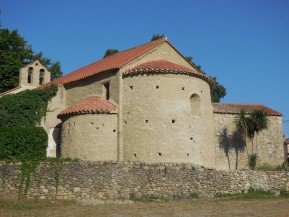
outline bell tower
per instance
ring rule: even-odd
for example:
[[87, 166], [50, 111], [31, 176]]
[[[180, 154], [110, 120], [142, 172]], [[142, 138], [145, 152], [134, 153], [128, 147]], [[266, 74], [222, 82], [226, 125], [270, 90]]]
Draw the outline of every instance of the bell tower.
[[23, 87], [26, 86], [32, 87], [36, 87], [43, 84], [50, 82], [51, 78], [51, 74], [50, 73], [46, 68], [46, 67], [41, 64], [38, 60], [36, 60], [31, 63], [20, 69], [19, 78], [19, 85]]

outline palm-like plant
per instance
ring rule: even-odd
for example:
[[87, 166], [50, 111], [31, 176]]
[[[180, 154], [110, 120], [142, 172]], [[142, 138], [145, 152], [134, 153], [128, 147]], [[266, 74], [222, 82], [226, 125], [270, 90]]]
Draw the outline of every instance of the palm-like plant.
[[237, 118], [235, 120], [236, 127], [239, 132], [241, 132], [245, 139], [247, 138], [247, 120], [246, 113], [244, 109], [242, 109], [239, 114]]
[[[251, 140], [252, 148], [252, 152], [249, 156], [248, 149], [247, 150], [250, 168], [255, 168], [251, 165], [256, 165], [256, 162], [258, 158], [258, 138], [259, 132], [267, 128], [268, 124], [268, 119], [266, 114], [265, 111], [261, 110], [255, 110], [249, 115], [246, 114], [245, 110], [241, 110], [238, 117], [236, 118], [235, 122], [237, 130], [242, 133], [243, 136], [245, 141], [247, 141], [247, 138]], [[254, 138], [256, 134], [256, 143], [255, 152], [254, 149]]]
[[258, 138], [259, 132], [265, 129], [267, 129], [268, 125], [268, 119], [266, 113], [262, 110], [255, 110], [251, 113], [251, 117], [254, 127], [254, 131], [256, 134], [256, 153], [258, 150], [257, 151], [258, 146]]

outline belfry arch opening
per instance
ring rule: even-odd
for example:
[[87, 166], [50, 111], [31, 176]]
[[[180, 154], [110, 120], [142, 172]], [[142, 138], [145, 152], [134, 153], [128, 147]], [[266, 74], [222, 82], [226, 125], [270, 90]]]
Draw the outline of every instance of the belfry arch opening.
[[27, 83], [30, 84], [32, 83], [33, 69], [34, 68], [30, 67], [29, 66], [28, 71]]
[[200, 96], [196, 94], [192, 94], [190, 98], [191, 108], [191, 114], [195, 116], [201, 115], [201, 100]]
[[42, 85], [44, 81], [44, 76], [45, 70], [44, 69], [40, 69], [39, 72], [39, 85]]

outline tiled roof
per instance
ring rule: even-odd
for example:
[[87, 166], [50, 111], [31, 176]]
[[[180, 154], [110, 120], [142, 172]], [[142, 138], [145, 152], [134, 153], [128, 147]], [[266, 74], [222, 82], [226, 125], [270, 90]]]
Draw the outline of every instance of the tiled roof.
[[4, 92], [0, 93], [0, 96], [2, 96], [14, 91], [20, 89], [21, 87], [22, 86], [19, 86], [15, 87]]
[[152, 42], [147, 43], [127, 50], [120, 52], [117, 53], [107, 57], [88, 65], [74, 71], [53, 81], [52, 81], [41, 86], [41, 88], [44, 87], [52, 85], [56, 85], [65, 84], [75, 81], [83, 79], [102, 72], [120, 68], [130, 62], [156, 47], [162, 43], [167, 40], [165, 38], [161, 38]]
[[288, 137], [285, 141], [285, 144], [289, 144], [289, 138]]
[[91, 96], [80, 101], [69, 107], [59, 114], [58, 117], [62, 117], [68, 115], [78, 114], [97, 113], [110, 113], [116, 109], [117, 107], [118, 106], [114, 103], [108, 100], [102, 98], [98, 96]]
[[214, 113], [232, 114], [236, 114], [240, 113], [241, 110], [244, 109], [246, 113], [249, 113], [255, 110], [263, 110], [267, 115], [276, 116], [282, 116], [282, 114], [281, 113], [263, 105], [255, 104], [240, 104], [222, 103], [213, 103], [213, 107]]
[[212, 85], [214, 84], [214, 81], [208, 77], [194, 69], [192, 69], [176, 64], [166, 60], [153, 60], [155, 61], [151, 61], [138, 65], [135, 67], [124, 72], [125, 75], [131, 75], [145, 73], [149, 72], [154, 73], [170, 73], [170, 72], [186, 74], [193, 75], [197, 77], [201, 78], [207, 81]]

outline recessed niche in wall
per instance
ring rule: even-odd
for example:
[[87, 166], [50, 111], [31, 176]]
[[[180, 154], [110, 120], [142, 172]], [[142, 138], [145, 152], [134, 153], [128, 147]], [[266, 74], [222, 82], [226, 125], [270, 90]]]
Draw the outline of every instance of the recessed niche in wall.
[[91, 122], [91, 126], [92, 125], [95, 123]]
[[162, 153], [160, 152], [159, 151], [158, 156], [162, 156]]
[[97, 131], [99, 128], [100, 127], [96, 127]]
[[182, 87], [182, 90], [186, 89], [184, 88], [186, 87]]
[[133, 87], [134, 86], [129, 86], [132, 91]]
[[175, 119], [172, 119], [172, 123], [175, 123]]
[[159, 87], [160, 86], [156, 85], [156, 89], [159, 89]]
[[102, 126], [104, 126], [104, 123], [102, 123]]
[[136, 155], [138, 154], [134, 153], [134, 157], [138, 156]]
[[124, 124], [127, 124], [127, 122], [128, 121], [124, 120]]
[[201, 94], [203, 92], [201, 89]]
[[148, 120], [145, 120], [146, 123], [148, 123]]
[[113, 128], [113, 132], [116, 132], [115, 128], [114, 130]]
[[189, 156], [189, 153], [187, 153], [187, 156]]

